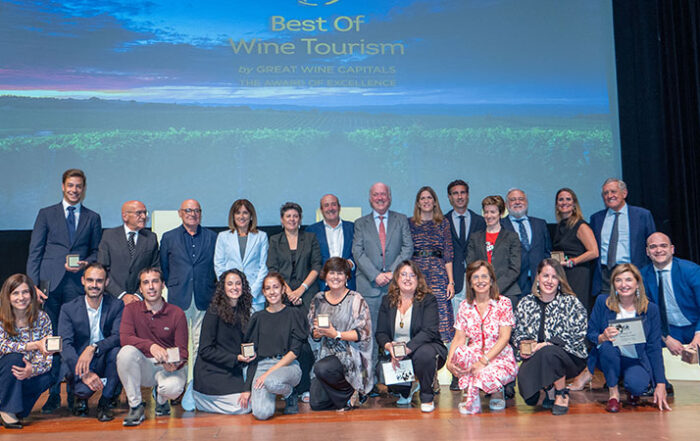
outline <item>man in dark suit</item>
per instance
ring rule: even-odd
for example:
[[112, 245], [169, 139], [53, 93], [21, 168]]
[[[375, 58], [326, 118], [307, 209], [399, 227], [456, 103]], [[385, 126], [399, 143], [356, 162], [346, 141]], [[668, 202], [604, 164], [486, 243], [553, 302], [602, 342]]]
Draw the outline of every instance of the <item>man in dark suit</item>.
[[106, 288], [107, 292], [120, 299], [126, 304], [143, 299], [138, 291], [139, 285], [138, 274], [143, 268], [152, 267], [159, 267], [159, 255], [157, 238], [155, 234], [145, 229], [148, 213], [144, 204], [139, 201], [128, 201], [122, 205], [122, 217], [124, 224], [118, 227], [105, 230], [99, 247], [97, 260], [107, 269], [110, 282]]
[[62, 358], [69, 371], [68, 378], [73, 387], [76, 400], [72, 412], [77, 416], [87, 416], [88, 411], [87, 402], [94, 392], [102, 391], [97, 408], [97, 419], [102, 422], [111, 421], [114, 417], [111, 408], [111, 402], [117, 393], [119, 382], [116, 366], [116, 358], [120, 348], [120, 339], [119, 330], [124, 303], [110, 296], [104, 296], [104, 289], [108, 283], [107, 272], [101, 264], [94, 262], [86, 267], [82, 280], [86, 296], [79, 297], [64, 305], [60, 313], [58, 333], [63, 339]]
[[[216, 278], [213, 261], [217, 235], [214, 231], [201, 226], [202, 211], [199, 202], [193, 199], [184, 200], [178, 211], [182, 225], [165, 233], [162, 237], [160, 255], [163, 278], [168, 290], [167, 298], [169, 303], [177, 306], [183, 310], [187, 319], [190, 338], [192, 342], [193, 354], [198, 354], [200, 331], [204, 316], [215, 290]], [[184, 399], [181, 405], [194, 409], [190, 386]]]
[[[50, 317], [54, 333], [57, 328], [61, 306], [82, 294], [81, 277], [84, 268], [88, 263], [96, 260], [98, 247], [102, 234], [101, 220], [99, 215], [81, 204], [86, 186], [86, 179], [82, 170], [70, 169], [64, 172], [62, 178], [63, 199], [61, 203], [44, 208], [39, 211], [32, 233], [27, 264], [27, 274], [37, 285], [48, 284], [48, 291], [45, 298], [44, 309]], [[50, 395], [42, 409], [43, 413], [51, 413], [60, 406], [60, 386], [59, 381], [60, 355], [55, 355], [52, 370], [56, 383], [50, 390]], [[67, 255], [78, 255], [77, 265], [68, 266]]]
[[607, 208], [597, 212], [592, 215], [589, 222], [599, 246], [599, 258], [595, 267], [592, 285], [592, 294], [609, 293], [610, 283], [609, 276], [615, 265], [622, 263], [631, 263], [640, 268], [646, 265], [649, 261], [645, 252], [646, 239], [656, 231], [654, 220], [650, 212], [644, 208], [626, 205], [627, 190], [626, 185], [622, 180], [614, 178], [608, 178], [603, 185], [602, 190], [603, 200]]
[[[319, 242], [323, 264], [332, 257], [341, 257], [348, 260], [352, 268], [352, 276], [347, 283], [348, 289], [356, 290], [355, 275], [356, 267], [352, 255], [352, 243], [354, 232], [354, 222], [340, 220], [340, 214], [341, 206], [337, 197], [332, 194], [325, 194], [320, 201], [320, 208], [324, 219], [307, 227], [305, 231], [310, 232], [315, 234]], [[327, 290], [327, 286], [323, 280], [320, 280], [320, 289], [323, 291]]]
[[520, 274], [517, 282], [522, 292], [521, 296], [531, 292], [534, 278], [539, 264], [544, 258], [550, 257], [551, 251], [551, 240], [545, 220], [528, 215], [528, 200], [526, 195], [521, 189], [510, 189], [505, 197], [509, 216], [501, 220], [502, 226], [506, 229], [517, 232], [521, 245], [521, 265]]

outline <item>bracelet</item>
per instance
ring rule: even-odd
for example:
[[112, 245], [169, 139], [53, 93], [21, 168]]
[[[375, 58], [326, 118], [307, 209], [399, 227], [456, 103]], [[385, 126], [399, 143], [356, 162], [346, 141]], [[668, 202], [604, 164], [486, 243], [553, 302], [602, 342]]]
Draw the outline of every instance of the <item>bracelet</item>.
[[485, 365], [488, 366], [490, 362], [491, 361], [487, 358], [489, 357], [483, 356], [482, 361], [485, 360]]
[[306, 283], [302, 283], [302, 285], [304, 288], [304, 292], [306, 292], [309, 288], [309, 287]]

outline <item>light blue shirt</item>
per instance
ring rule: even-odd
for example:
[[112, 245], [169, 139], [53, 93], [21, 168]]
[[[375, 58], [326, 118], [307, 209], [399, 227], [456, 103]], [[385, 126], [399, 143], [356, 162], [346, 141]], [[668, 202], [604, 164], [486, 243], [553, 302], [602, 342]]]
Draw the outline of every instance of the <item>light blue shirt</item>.
[[[629, 217], [628, 212], [628, 206], [626, 203], [619, 211], [620, 213], [618, 221], [618, 241], [615, 260], [616, 264], [631, 262], [630, 251]], [[604, 265], [607, 261], [609, 242], [613, 224], [615, 217], [613, 209], [607, 209], [601, 232], [600, 261]]]
[[85, 300], [89, 322], [90, 336], [90, 343], [91, 345], [103, 340], [104, 338], [100, 328], [100, 324], [102, 308], [102, 299], [98, 308], [96, 309], [91, 308], [88, 302], [86, 294]]
[[[373, 211], [373, 216], [375, 224], [376, 227], [378, 232], [379, 232], [380, 219], [379, 218], [380, 214], [374, 210]], [[382, 216], [383, 216], [383, 220], [385, 231], [386, 233], [388, 230], [388, 220], [389, 210], [387, 210]]]
[[514, 217], [516, 216], [509, 215], [509, 219], [512, 224], [513, 228], [517, 234], [522, 244], [522, 239], [520, 236], [520, 232], [519, 223], [516, 219], [524, 219], [523, 224], [527, 233], [528, 237], [528, 243], [531, 244], [532, 242], [532, 231], [529, 219], [526, 215], [519, 218]]
[[[460, 230], [460, 215], [456, 210], [453, 210], [452, 213], [453, 224], [454, 224], [457, 235], [459, 236]], [[465, 234], [468, 238], [470, 229], [471, 217], [469, 210], [465, 210], [465, 213], [463, 214], [465, 222]], [[460, 237], [460, 239], [466, 239], [461, 237]]]
[[[75, 228], [77, 229], [78, 224], [80, 215], [81, 207], [81, 203], [77, 203], [79, 204], [74, 205], [75, 209], [74, 213], [75, 221]], [[62, 204], [64, 212], [64, 217], [67, 219], [69, 213], [68, 208], [71, 205], [67, 203], [64, 198], [64, 200], [62, 200]]]
[[665, 302], [667, 319], [669, 324], [674, 326], [681, 327], [692, 325], [683, 314], [675, 298], [671, 274], [672, 264], [672, 260], [666, 267], [660, 270], [655, 268], [655, 271], [658, 281], [660, 273], [663, 286], [664, 298]]

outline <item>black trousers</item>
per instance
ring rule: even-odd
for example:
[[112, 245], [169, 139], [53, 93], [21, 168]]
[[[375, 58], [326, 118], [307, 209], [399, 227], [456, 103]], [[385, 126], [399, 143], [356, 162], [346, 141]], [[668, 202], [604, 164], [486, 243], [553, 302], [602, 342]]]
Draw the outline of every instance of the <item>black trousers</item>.
[[[445, 357], [441, 356], [434, 344], [423, 344], [410, 354], [409, 358], [412, 360], [414, 373], [420, 385], [420, 398], [421, 402], [428, 403], [433, 401], [434, 392], [433, 389], [433, 383], [436, 373], [445, 363]], [[393, 385], [388, 387], [391, 392], [398, 393], [405, 397], [410, 393], [411, 386], [407, 385]]]
[[334, 356], [328, 356], [316, 362], [313, 368], [315, 377], [311, 382], [310, 393], [310, 406], [312, 410], [323, 410], [340, 409], [344, 408], [354, 392], [354, 388], [349, 384], [344, 375], [344, 369], [338, 358]]

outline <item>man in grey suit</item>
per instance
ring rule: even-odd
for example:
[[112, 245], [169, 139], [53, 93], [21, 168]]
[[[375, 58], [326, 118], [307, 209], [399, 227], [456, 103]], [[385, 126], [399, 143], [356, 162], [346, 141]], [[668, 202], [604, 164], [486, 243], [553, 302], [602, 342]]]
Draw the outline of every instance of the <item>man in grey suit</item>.
[[[413, 253], [413, 244], [408, 221], [405, 215], [388, 210], [391, 204], [391, 189], [383, 183], [379, 182], [371, 186], [369, 193], [369, 199], [373, 212], [358, 219], [355, 223], [352, 252], [357, 268], [357, 290], [365, 299], [370, 309], [373, 335], [376, 330], [376, 324], [382, 296], [386, 294], [395, 269], [402, 261], [410, 259]], [[373, 365], [376, 364], [377, 352], [376, 345], [373, 354]], [[373, 344], [377, 345], [373, 338]]]
[[123, 300], [125, 304], [142, 299], [138, 291], [139, 284], [138, 275], [143, 268], [152, 267], [159, 267], [159, 254], [157, 238], [155, 234], [145, 229], [148, 213], [144, 204], [139, 201], [128, 201], [122, 205], [122, 218], [125, 224], [104, 231], [99, 247], [97, 260], [107, 269], [110, 282], [106, 289], [112, 295]]

